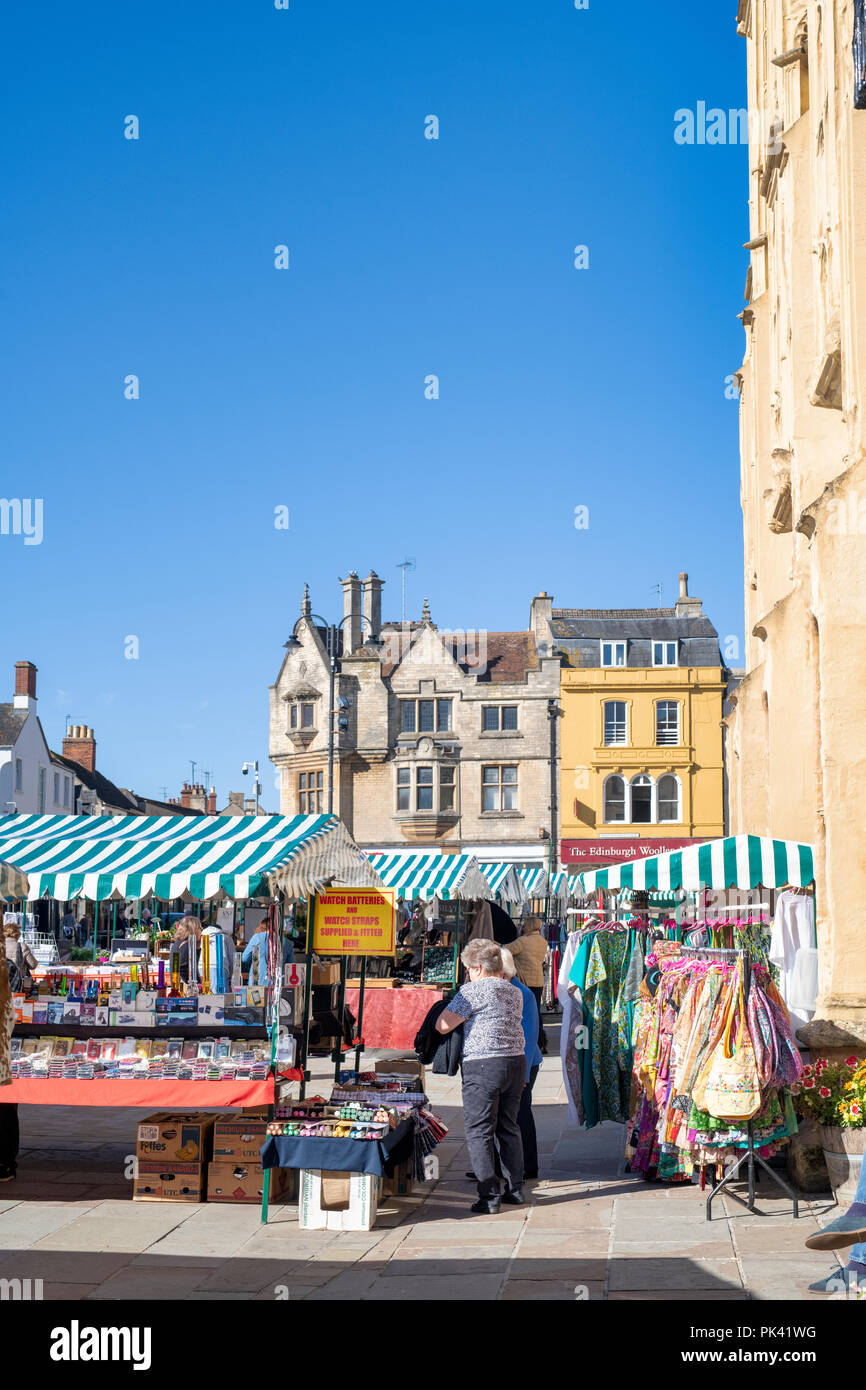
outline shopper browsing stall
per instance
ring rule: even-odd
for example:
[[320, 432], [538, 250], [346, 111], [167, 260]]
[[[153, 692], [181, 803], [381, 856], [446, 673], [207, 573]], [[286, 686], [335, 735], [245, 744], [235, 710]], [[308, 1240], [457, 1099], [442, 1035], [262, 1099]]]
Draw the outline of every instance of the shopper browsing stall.
[[[522, 1025], [523, 997], [503, 975], [502, 951], [495, 943], [481, 940], [469, 942], [461, 957], [470, 977], [435, 1021], [437, 1031], [445, 1035], [464, 1023], [464, 1042], [462, 1068], [465, 1134], [479, 1195], [471, 1210], [481, 1215], [499, 1212], [501, 1203], [520, 1206], [523, 1202], [523, 1146], [517, 1117], [526, 1080], [525, 1042]], [[496, 1168], [497, 1147], [507, 1190], [502, 1194]]]

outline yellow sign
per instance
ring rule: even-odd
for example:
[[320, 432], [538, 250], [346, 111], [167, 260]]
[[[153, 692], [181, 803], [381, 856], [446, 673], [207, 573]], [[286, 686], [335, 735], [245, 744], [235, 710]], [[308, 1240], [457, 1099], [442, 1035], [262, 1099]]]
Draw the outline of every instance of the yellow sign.
[[316, 895], [312, 944], [314, 952], [327, 956], [392, 956], [395, 951], [396, 890], [364, 888], [332, 889]]

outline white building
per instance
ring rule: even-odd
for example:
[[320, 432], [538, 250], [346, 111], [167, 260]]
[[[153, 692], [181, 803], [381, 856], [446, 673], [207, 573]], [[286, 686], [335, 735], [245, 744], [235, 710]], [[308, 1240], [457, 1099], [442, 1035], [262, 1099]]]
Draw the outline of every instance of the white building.
[[17, 662], [15, 669], [15, 693], [12, 703], [0, 703], [0, 814], [72, 814], [74, 810], [74, 774], [53, 756], [48, 746], [37, 712], [36, 683], [37, 668], [31, 662]]

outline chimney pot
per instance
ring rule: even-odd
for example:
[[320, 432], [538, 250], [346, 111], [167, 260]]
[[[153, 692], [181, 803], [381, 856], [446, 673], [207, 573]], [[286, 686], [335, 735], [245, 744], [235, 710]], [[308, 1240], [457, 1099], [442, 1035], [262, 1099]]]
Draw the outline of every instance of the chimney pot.
[[688, 598], [688, 574], [682, 571], [679, 575], [679, 598]]

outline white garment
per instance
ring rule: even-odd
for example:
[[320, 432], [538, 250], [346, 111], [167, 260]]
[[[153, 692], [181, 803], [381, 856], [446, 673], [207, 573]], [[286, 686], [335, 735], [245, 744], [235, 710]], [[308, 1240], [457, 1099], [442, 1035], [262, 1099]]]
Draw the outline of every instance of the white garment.
[[[233, 939], [228, 933], [221, 931], [219, 927], [207, 927], [201, 937], [222, 937], [225, 968], [225, 987], [230, 990], [235, 958], [235, 948]], [[199, 979], [203, 979], [203, 953], [200, 948], [198, 959], [198, 973]], [[213, 963], [211, 959], [211, 970], [213, 970]]]
[[[810, 1021], [814, 1013], [817, 994], [817, 952], [814, 964], [814, 995], [808, 982], [813, 969], [805, 958], [797, 970], [797, 953], [814, 951], [815, 930], [814, 919], [814, 900], [811, 896], [786, 891], [778, 894], [768, 957], [780, 969], [779, 990], [789, 1010], [792, 1026], [795, 1031]], [[811, 997], [811, 1007], [805, 1007], [805, 1000]]]
[[573, 932], [569, 936], [562, 955], [557, 984], [557, 998], [563, 1010], [560, 1031], [560, 1055], [570, 1120], [576, 1125], [581, 1125], [581, 1118], [571, 1091], [566, 1065], [567, 1050], [576, 1012], [580, 1005], [574, 1001], [574, 986], [570, 984], [569, 977], [580, 942], [580, 932]]

